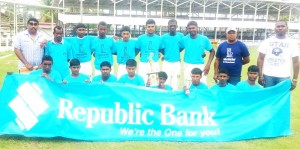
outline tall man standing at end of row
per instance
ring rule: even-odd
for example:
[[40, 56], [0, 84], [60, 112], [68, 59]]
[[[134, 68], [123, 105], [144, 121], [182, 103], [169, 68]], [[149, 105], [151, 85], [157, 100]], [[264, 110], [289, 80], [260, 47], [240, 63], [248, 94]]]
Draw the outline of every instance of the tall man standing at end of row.
[[[190, 73], [193, 68], [200, 68], [203, 72], [204, 73], [202, 79], [201, 77], [201, 81], [205, 84], [207, 84], [206, 77], [209, 72], [211, 64], [215, 54], [215, 52], [211, 43], [209, 39], [205, 36], [198, 34], [198, 25], [196, 21], [190, 21], [187, 26], [187, 30], [190, 33], [183, 38], [182, 46], [185, 50], [184, 59], [184, 80], [186, 81], [190, 79]], [[202, 56], [206, 50], [210, 52], [208, 60], [206, 64], [204, 64], [204, 60]]]
[[159, 70], [159, 62], [158, 64], [159, 56], [159, 49], [161, 49], [161, 37], [155, 34], [155, 21], [152, 19], [148, 19], [146, 22], [146, 34], [139, 36], [136, 45], [136, 51], [137, 53], [140, 52], [139, 75], [140, 74], [146, 83], [148, 79], [147, 74], [147, 73], [154, 72], [158, 72]]
[[275, 31], [276, 35], [262, 42], [258, 49], [259, 54], [257, 62], [257, 66], [259, 67], [259, 83], [265, 87], [269, 87], [274, 86], [282, 81], [287, 80], [291, 78], [291, 67], [293, 68], [292, 85], [291, 89], [296, 88], [299, 71], [299, 48], [296, 41], [285, 36], [288, 29], [287, 21], [277, 21], [275, 25]]
[[32, 71], [33, 69], [37, 69], [38, 65], [41, 68], [42, 59], [44, 55], [44, 47], [47, 41], [45, 36], [41, 33], [38, 31], [39, 25], [39, 21], [35, 18], [29, 18], [27, 22], [27, 30], [18, 33], [13, 42], [14, 51], [19, 60], [19, 61], [18, 67], [21, 74], [22, 72], [21, 68], [26, 68], [26, 71]]

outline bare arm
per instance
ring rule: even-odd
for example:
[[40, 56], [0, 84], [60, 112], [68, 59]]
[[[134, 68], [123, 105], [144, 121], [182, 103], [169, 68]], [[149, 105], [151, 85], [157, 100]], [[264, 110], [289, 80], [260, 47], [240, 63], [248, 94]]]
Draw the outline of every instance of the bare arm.
[[250, 61], [250, 59], [248, 55], [247, 57], [243, 57], [242, 65], [243, 64], [244, 65], [249, 63]]
[[33, 70], [33, 66], [29, 64], [25, 58], [24, 57], [21, 51], [19, 50], [21, 49], [15, 48], [14, 51], [19, 60], [24, 64], [27, 69], [32, 70]]
[[211, 48], [208, 61], [204, 68], [203, 73], [204, 71], [204, 75], [207, 75], [209, 73], [210, 67], [210, 66], [215, 55], [215, 51], [216, 50], [212, 49]]
[[216, 82], [217, 81], [217, 77], [219, 68], [220, 59], [218, 58], [216, 58], [214, 64], [214, 74], [213, 78]]
[[297, 84], [299, 72], [299, 56], [294, 57], [292, 58], [293, 66], [293, 75], [292, 84], [292, 88], [290, 89], [295, 89]]
[[257, 65], [259, 69], [259, 84], [263, 85], [264, 83], [265, 85], [265, 81], [263, 77], [263, 73], [262, 69], [263, 71], [263, 66], [264, 62], [265, 54], [261, 53], [260, 52], [257, 60]]

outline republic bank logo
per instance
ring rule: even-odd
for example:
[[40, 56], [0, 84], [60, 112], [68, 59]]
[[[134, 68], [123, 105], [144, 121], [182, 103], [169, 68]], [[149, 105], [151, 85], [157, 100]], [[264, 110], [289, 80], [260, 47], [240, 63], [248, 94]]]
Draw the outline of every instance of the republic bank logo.
[[26, 82], [20, 86], [17, 90], [18, 93], [16, 97], [9, 103], [9, 107], [14, 111], [17, 117], [16, 116], [15, 122], [17, 123], [21, 130], [22, 130], [26, 129], [27, 131], [31, 129], [31, 128], [39, 122], [38, 117], [41, 114], [46, 110], [47, 110], [49, 106], [41, 96], [42, 92], [43, 93], [36, 83], [32, 83]]

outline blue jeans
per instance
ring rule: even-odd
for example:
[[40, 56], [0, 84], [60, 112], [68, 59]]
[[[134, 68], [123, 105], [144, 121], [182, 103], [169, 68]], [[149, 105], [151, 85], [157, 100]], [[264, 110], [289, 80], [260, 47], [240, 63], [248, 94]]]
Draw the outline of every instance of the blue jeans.
[[239, 82], [241, 81], [241, 77], [239, 76], [230, 76], [227, 82], [233, 85], [235, 85]]
[[274, 86], [283, 81], [286, 80], [290, 79], [290, 77], [285, 77], [283, 78], [270, 76], [264, 75], [263, 76], [265, 80], [264, 88], [265, 86], [265, 88], [268, 87]]

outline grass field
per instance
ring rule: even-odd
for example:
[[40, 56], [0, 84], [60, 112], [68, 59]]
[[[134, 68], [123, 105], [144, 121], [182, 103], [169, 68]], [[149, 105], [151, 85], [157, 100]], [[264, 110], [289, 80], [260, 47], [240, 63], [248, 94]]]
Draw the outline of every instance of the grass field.
[[[180, 148], [185, 149], [202, 148], [237, 149], [296, 149], [300, 148], [300, 92], [300, 87], [298, 82], [298, 87], [291, 94], [291, 126], [293, 135], [285, 137], [272, 138], [266, 139], [258, 139], [242, 141], [215, 143], [187, 142], [130, 142], [132, 141], [124, 142], [86, 142], [70, 140], [62, 138], [54, 138], [50, 139], [40, 138], [29, 138], [18, 136], [9, 136], [5, 135], [0, 137], [0, 148], [11, 148], [15, 149], [24, 148], [28, 149], [35, 148], [62, 148], [66, 149], [81, 148], [110, 148], [121, 149], [119, 148], [148, 149], [154, 148], [163, 149], [169, 149]], [[0, 59], [0, 89], [2, 86], [3, 80], [5, 76], [7, 71], [17, 72], [17, 58], [13, 55], [6, 58]], [[251, 58], [251, 63], [243, 67], [243, 79], [247, 78], [246, 77], [246, 68], [252, 64], [256, 64], [257, 53], [254, 48], [250, 48]], [[13, 52], [0, 52], [0, 57], [9, 54]], [[213, 66], [212, 64], [209, 79], [212, 78], [213, 70]], [[210, 79], [208, 81], [210, 86], [214, 80]], [[0, 113], [1, 115], [6, 113]]]

